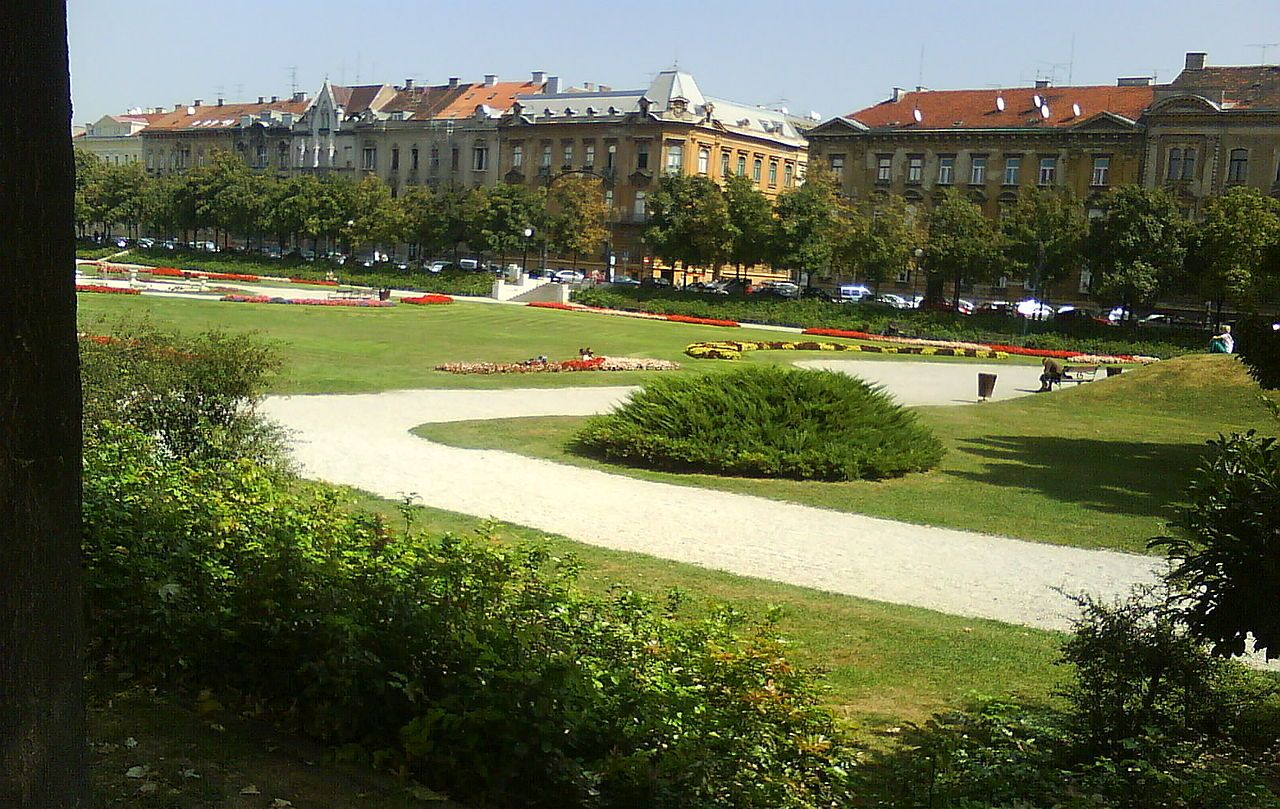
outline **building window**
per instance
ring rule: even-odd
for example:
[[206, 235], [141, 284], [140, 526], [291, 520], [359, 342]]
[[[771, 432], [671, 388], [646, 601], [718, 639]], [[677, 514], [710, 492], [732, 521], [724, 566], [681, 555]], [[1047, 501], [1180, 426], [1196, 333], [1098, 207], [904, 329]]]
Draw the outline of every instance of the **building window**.
[[393, 146], [391, 153], [391, 163], [390, 170], [395, 171], [399, 170], [400, 158], [400, 151], [398, 146]]
[[1184, 149], [1181, 178], [1184, 180], [1190, 180], [1194, 178], [1196, 157], [1196, 150], [1192, 148]]
[[907, 182], [912, 183], [919, 183], [922, 181], [923, 169], [923, 157], [919, 156], [913, 156], [909, 158], [908, 167]]
[[376, 155], [376, 148], [370, 147], [365, 147], [362, 153], [362, 168], [366, 170], [375, 170], [377, 166]]
[[562, 145], [562, 166], [567, 169], [572, 166], [574, 147], [573, 143], [566, 143]]
[[646, 217], [646, 193], [643, 191], [638, 191], [635, 193], [634, 214], [635, 221], [643, 221]]
[[520, 168], [523, 164], [523, 146], [520, 144], [515, 144], [512, 148], [512, 168]]
[[487, 144], [475, 144], [473, 147], [473, 163], [472, 168], [476, 171], [486, 171], [488, 167], [488, 151]]
[[636, 164], [638, 170], [647, 170], [649, 167], [649, 144], [646, 142], [637, 143], [637, 160]]
[[786, 164], [784, 167], [784, 187], [790, 188], [793, 184], [794, 178], [794, 172], [792, 164]]
[[326, 110], [321, 113], [320, 120], [320, 128], [323, 130], [328, 130], [330, 126], [329, 112]]
[[452, 147], [450, 160], [451, 170], [457, 172], [460, 165], [460, 149], [457, 147]]
[[1110, 157], [1095, 157], [1093, 161], [1093, 167], [1091, 181], [1091, 186], [1104, 186], [1108, 185], [1109, 179], [1109, 171]]
[[1000, 275], [993, 284], [993, 288], [999, 290], [1005, 290], [1008, 286], [1008, 277], [1004, 275]]
[[704, 147], [700, 147], [698, 153], [697, 171], [701, 175], [707, 175], [709, 172], [709, 165], [710, 153], [708, 148]]
[[760, 184], [762, 177], [762, 165], [763, 161], [759, 158], [755, 158], [753, 162], [752, 175], [753, 182]]
[[939, 158], [938, 175], [938, 185], [949, 185], [953, 184], [955, 156], [943, 156]]
[[769, 187], [776, 187], [778, 176], [778, 165], [776, 161], [771, 161], [769, 165], [768, 181]]
[[727, 151], [723, 151], [721, 155], [720, 168], [722, 178], [728, 178], [730, 175], [730, 153]]
[[[832, 174], [837, 181], [843, 180], [845, 161], [845, 154], [831, 154], [829, 157], [829, 166]], [[757, 182], [759, 178], [757, 173]]]
[[1248, 151], [1245, 149], [1233, 149], [1230, 153], [1229, 160], [1227, 182], [1232, 183], [1242, 183], [1246, 181], [1247, 175], [1247, 169]]
[[682, 173], [683, 165], [683, 144], [673, 144], [668, 146], [665, 170], [667, 174], [678, 174]]
[[1020, 170], [1021, 158], [1016, 156], [1005, 157], [1004, 166], [1004, 172], [1003, 185], [1018, 185], [1020, 181]]
[[975, 185], [984, 185], [987, 165], [987, 157], [976, 155], [971, 157], [971, 171], [970, 184]]
[[1057, 157], [1041, 157], [1039, 164], [1038, 184], [1042, 186], [1049, 186], [1054, 184], [1056, 180]]
[[550, 168], [552, 161], [552, 147], [548, 144], [544, 144], [542, 149], [541, 162], [541, 167], [548, 169]]
[[1182, 149], [1174, 147], [1169, 150], [1167, 162], [1167, 180], [1177, 180], [1182, 178]]
[[260, 168], [265, 168], [268, 164], [268, 150], [266, 145], [260, 145], [256, 147], [256, 152], [255, 167]]
[[433, 145], [430, 150], [429, 155], [429, 167], [432, 172], [438, 171], [440, 164], [439, 148]]
[[284, 170], [289, 168], [290, 164], [290, 153], [288, 145], [281, 143], [278, 149], [277, 162], [278, 168]]
[[892, 155], [879, 155], [877, 159], [877, 173], [876, 178], [877, 182], [887, 183], [891, 180], [892, 172]]
[[419, 149], [417, 146], [413, 146], [410, 153], [411, 159], [410, 170], [416, 172], [419, 168]]
[[615, 167], [617, 148], [616, 144], [608, 144], [606, 150], [606, 163], [605, 167], [607, 171], [612, 172]]
[[740, 155], [737, 160], [736, 172], [738, 176], [746, 177], [746, 157]]
[[344, 146], [343, 151], [343, 161], [346, 168], [352, 168], [352, 146]]
[[1078, 292], [1082, 294], [1087, 294], [1091, 292], [1092, 276], [1091, 270], [1086, 267], [1081, 269], [1079, 279]]
[[594, 167], [595, 151], [595, 147], [594, 143], [587, 143], [584, 147], [584, 168], [591, 169]]
[[614, 192], [612, 188], [604, 190], [604, 201], [607, 209], [612, 209], [614, 201]]

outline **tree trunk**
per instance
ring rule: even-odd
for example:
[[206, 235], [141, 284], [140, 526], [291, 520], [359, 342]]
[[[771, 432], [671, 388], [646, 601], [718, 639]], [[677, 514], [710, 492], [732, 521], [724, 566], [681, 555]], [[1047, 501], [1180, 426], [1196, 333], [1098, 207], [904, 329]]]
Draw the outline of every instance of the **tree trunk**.
[[0, 31], [0, 224], [0, 237], [6, 249], [0, 262], [0, 494], [0, 806], [27, 809], [87, 807], [80, 555], [81, 407], [74, 293], [74, 160], [69, 136], [71, 119], [65, 1], [31, 0], [8, 6], [6, 25]]

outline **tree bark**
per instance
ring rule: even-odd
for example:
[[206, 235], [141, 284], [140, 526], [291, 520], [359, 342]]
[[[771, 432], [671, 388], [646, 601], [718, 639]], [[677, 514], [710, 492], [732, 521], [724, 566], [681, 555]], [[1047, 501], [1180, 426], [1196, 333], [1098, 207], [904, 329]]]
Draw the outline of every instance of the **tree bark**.
[[81, 409], [74, 285], [74, 183], [65, 1], [29, 0], [6, 6], [6, 24], [0, 28], [0, 241], [5, 246], [0, 256], [0, 806], [31, 809], [87, 807], [80, 558]]

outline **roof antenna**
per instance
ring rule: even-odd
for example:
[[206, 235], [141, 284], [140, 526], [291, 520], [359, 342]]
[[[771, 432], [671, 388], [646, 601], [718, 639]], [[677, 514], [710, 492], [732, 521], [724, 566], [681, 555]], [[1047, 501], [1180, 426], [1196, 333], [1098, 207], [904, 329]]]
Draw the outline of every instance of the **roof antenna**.
[[1076, 36], [1073, 31], [1071, 38], [1070, 54], [1068, 64], [1068, 78], [1067, 82], [1068, 86], [1073, 86], [1074, 53]]
[[290, 73], [291, 95], [297, 94], [298, 90], [297, 73], [298, 69], [296, 65], [286, 68]]
[[925, 46], [922, 41], [920, 49], [920, 53], [918, 69], [918, 73], [917, 88], [918, 90], [923, 87], [923, 70], [925, 55]]
[[1258, 48], [1260, 51], [1260, 64], [1264, 65], [1267, 64], [1266, 58], [1268, 50], [1275, 47], [1280, 47], [1280, 43], [1263, 43], [1257, 44], [1246, 45], [1250, 48]]

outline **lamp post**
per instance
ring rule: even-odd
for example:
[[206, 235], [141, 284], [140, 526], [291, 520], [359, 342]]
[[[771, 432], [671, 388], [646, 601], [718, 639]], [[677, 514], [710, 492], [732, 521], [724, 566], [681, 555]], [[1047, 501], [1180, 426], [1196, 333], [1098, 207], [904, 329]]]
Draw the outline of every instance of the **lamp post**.
[[533, 226], [527, 226], [523, 229], [524, 245], [523, 256], [520, 275], [527, 275], [527, 265], [529, 241], [535, 232]]

